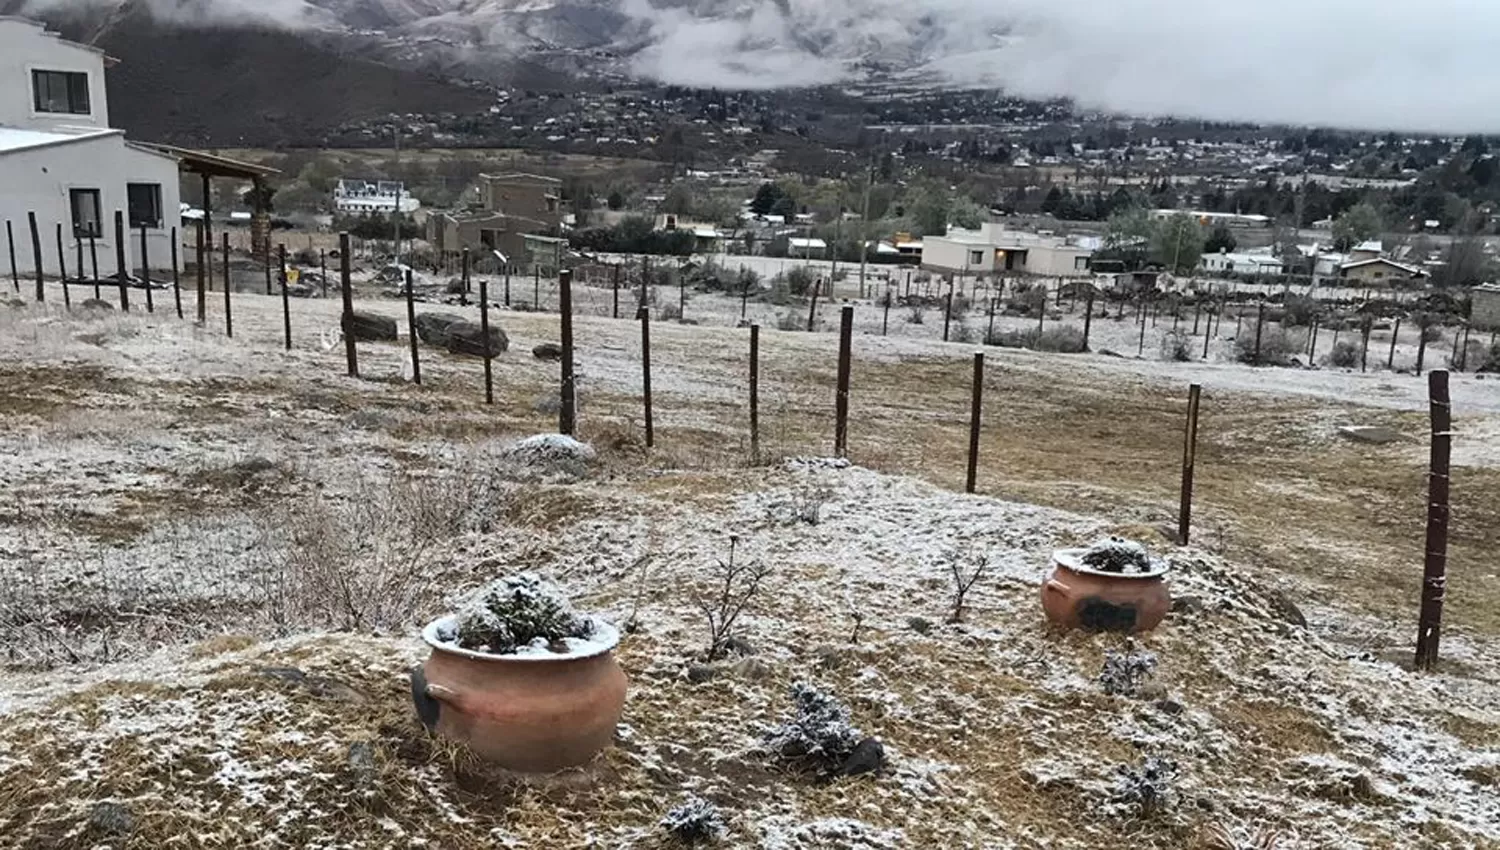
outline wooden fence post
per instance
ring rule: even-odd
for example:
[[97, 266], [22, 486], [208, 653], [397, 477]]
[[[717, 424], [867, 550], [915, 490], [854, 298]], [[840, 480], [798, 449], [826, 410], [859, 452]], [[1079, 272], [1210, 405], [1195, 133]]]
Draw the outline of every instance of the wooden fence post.
[[288, 284], [288, 272], [286, 258], [286, 251], [284, 243], [279, 243], [278, 248], [279, 278], [284, 318], [284, 325], [285, 347], [290, 352], [292, 344]]
[[678, 321], [681, 323], [685, 318], [686, 288], [687, 282], [687, 278], [685, 274], [679, 274], [679, 312]]
[[[468, 296], [471, 286], [471, 261], [470, 250], [466, 245], [461, 252], [461, 305], [468, 306]], [[488, 351], [488, 337], [486, 337], [485, 350]]]
[[1199, 332], [1199, 326], [1201, 311], [1201, 299], [1195, 295], [1195, 309], [1194, 316], [1193, 335], [1197, 335]]
[[485, 402], [488, 406], [493, 404], [492, 353], [490, 349], [489, 319], [488, 315], [489, 303], [487, 277], [481, 277], [479, 281], [481, 334], [484, 344], [483, 366], [485, 383]]
[[[412, 270], [408, 266], [404, 275], [406, 301], [409, 329], [409, 342], [414, 384], [421, 385], [419, 342], [418, 334], [415, 325], [415, 314]], [[488, 340], [483, 344], [488, 345]]]
[[534, 312], [541, 312], [540, 295], [540, 265], [534, 262], [534, 294], [532, 307]]
[[1258, 306], [1258, 310], [1253, 355], [1253, 365], [1257, 366], [1261, 365], [1261, 348], [1265, 309], [1265, 305], [1262, 301]]
[[19, 282], [18, 267], [16, 256], [12, 222], [7, 218], [6, 225], [6, 231], [9, 262], [14, 291], [19, 294]]
[[574, 353], [572, 318], [572, 270], [559, 270], [560, 341], [562, 350], [559, 420], [559, 432], [564, 435], [572, 436], [576, 429]]
[[1360, 367], [1362, 373], [1366, 372], [1367, 368], [1369, 341], [1372, 329], [1372, 320], [1370, 316], [1366, 316], [1363, 321], [1362, 326], [1362, 338]]
[[1190, 387], [1182, 467], [1181, 494], [1178, 534], [1179, 545], [1188, 546], [1190, 529], [1193, 483], [1196, 454], [1196, 444], [1198, 427], [1201, 386], [1193, 383]]
[[[1089, 351], [1089, 342], [1091, 331], [1092, 316], [1095, 293], [1091, 285], [1086, 297], [1086, 310], [1083, 341], [1083, 351]], [[991, 307], [991, 329], [993, 324], [994, 303], [992, 300]]]
[[154, 304], [149, 267], [147, 230], [143, 225], [140, 232], [140, 237], [142, 281], [145, 292], [147, 312], [154, 313]]
[[1321, 316], [1313, 315], [1308, 355], [1309, 359], [1309, 366], [1316, 363], [1317, 339], [1319, 334], [1321, 323]]
[[71, 309], [71, 302], [69, 293], [67, 273], [61, 223], [57, 223], [55, 227], [56, 244], [59, 260], [59, 269], [65, 305], [65, 309]]
[[942, 340], [948, 343], [948, 325], [953, 324], [953, 280], [948, 281], [948, 293], [942, 301]]
[[1443, 607], [1446, 588], [1446, 567], [1449, 520], [1450, 461], [1452, 436], [1451, 427], [1451, 410], [1447, 371], [1438, 369], [1429, 374], [1431, 436], [1427, 522], [1424, 571], [1415, 664], [1418, 669], [1431, 670], [1437, 660]]
[[750, 329], [749, 377], [749, 410], [751, 463], [757, 465], [760, 461], [758, 401], [759, 397], [759, 334], [760, 328], [758, 324], [751, 324]]
[[[1138, 346], [1138, 358], [1143, 357], [1144, 347], [1144, 339], [1146, 332], [1146, 321], [1142, 312], [1139, 331]], [[1138, 313], [1142, 309], [1138, 301]]]
[[92, 229], [89, 235], [89, 248], [90, 254], [91, 276], [94, 289], [94, 298], [101, 299], [100, 282], [98, 267], [96, 241], [96, 236]]
[[889, 316], [892, 299], [892, 293], [889, 281], [886, 287], [883, 308], [882, 336], [886, 336], [888, 332]]
[[511, 280], [512, 268], [508, 263], [505, 265], [504, 292], [504, 304], [508, 309], [511, 305]]
[[170, 233], [170, 257], [175, 309], [179, 319], [183, 319], [183, 312], [180, 291], [179, 246], [178, 227], [172, 226]]
[[973, 359], [973, 370], [968, 459], [966, 481], [966, 493], [972, 494], [976, 491], [978, 454], [979, 454], [982, 401], [984, 352], [975, 352]]
[[339, 234], [340, 248], [340, 265], [342, 308], [342, 334], [345, 346], [347, 367], [347, 374], [351, 377], [358, 377], [357, 351], [354, 330], [354, 322], [350, 260], [350, 236], [346, 231]]
[[269, 239], [267, 239], [262, 257], [263, 261], [265, 290], [265, 294], [269, 296], [273, 295], [270, 246]]
[[1425, 351], [1427, 344], [1426, 333], [1427, 327], [1425, 323], [1418, 321], [1419, 333], [1419, 345], [1415, 369], [1416, 375], [1420, 376], [1423, 370], [1425, 357]]
[[124, 226], [123, 213], [117, 209], [114, 214], [114, 228], [117, 271], [117, 280], [120, 294], [121, 308], [123, 312], [129, 312], [128, 275], [126, 255], [126, 232]]
[[[228, 233], [223, 233], [222, 238], [223, 276], [222, 284], [224, 288], [225, 319], [226, 337], [231, 339], [233, 334], [230, 274], [230, 245]], [[212, 245], [210, 241], [209, 250], [212, 251]], [[207, 238], [211, 240], [211, 231]]]
[[808, 318], [806, 328], [807, 332], [813, 332], [815, 328], [816, 310], [818, 298], [822, 288], [821, 280], [815, 280], [812, 285], [812, 294]]
[[328, 279], [326, 261], [326, 249], [319, 248], [319, 257], [321, 288], [320, 297], [326, 299], [328, 294]]
[[638, 306], [637, 317], [641, 323], [644, 417], [646, 444], [648, 449], [654, 447], [654, 428], [652, 406], [651, 382], [650, 340], [649, 327], [650, 323], [649, 310], [645, 303]]
[[[206, 320], [206, 265], [212, 262], [212, 258], [205, 251], [205, 236], [203, 224], [200, 220], [195, 222], [196, 248], [197, 320], [199, 324], [204, 324]], [[208, 246], [208, 252], [212, 252], [212, 246]]]
[[844, 306], [841, 312], [836, 398], [835, 455], [842, 458], [847, 456], [847, 441], [851, 363], [852, 334], [854, 310], [853, 306]]
[[619, 263], [615, 263], [613, 274], [613, 291], [612, 318], [619, 319], [619, 297], [622, 268]]
[[28, 212], [28, 220], [33, 251], [35, 282], [35, 301], [40, 302], [45, 302], [43, 258], [35, 212]]
[[1387, 365], [1387, 371], [1393, 370], [1394, 357], [1396, 350], [1401, 324], [1401, 317], [1397, 315], [1393, 328], [1391, 343], [1389, 349]]

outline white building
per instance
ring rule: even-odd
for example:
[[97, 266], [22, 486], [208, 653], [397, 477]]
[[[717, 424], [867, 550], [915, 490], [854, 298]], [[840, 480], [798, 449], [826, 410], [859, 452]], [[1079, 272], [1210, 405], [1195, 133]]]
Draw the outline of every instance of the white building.
[[[19, 276], [34, 275], [35, 265], [29, 217], [34, 216], [44, 272], [50, 277], [59, 273], [58, 233], [68, 274], [77, 277], [79, 256], [90, 267], [90, 237], [101, 276], [114, 274], [116, 267], [115, 216], [129, 232], [125, 241], [126, 265], [132, 270], [140, 268], [141, 230], [145, 231], [149, 265], [156, 270], [170, 266], [172, 227], [179, 225], [178, 158], [126, 140], [123, 131], [109, 128], [104, 70], [112, 61], [99, 49], [59, 39], [35, 21], [0, 16], [0, 218], [8, 228]], [[9, 274], [8, 257], [0, 257], [0, 273]]]
[[404, 214], [412, 213], [421, 208], [420, 202], [404, 190], [403, 183], [395, 181], [372, 181], [360, 179], [339, 179], [333, 193], [333, 206], [337, 212], [353, 215], [390, 215], [398, 209]]
[[1203, 255], [1200, 261], [1200, 266], [1204, 271], [1212, 273], [1232, 273], [1254, 275], [1278, 275], [1282, 273], [1284, 265], [1281, 259], [1271, 254], [1246, 252], [1221, 252]]
[[921, 243], [921, 262], [923, 267], [939, 271], [973, 274], [1026, 274], [1059, 277], [1088, 274], [1092, 249], [1068, 243], [1066, 239], [1048, 234], [1008, 230], [1000, 223], [986, 222], [976, 230], [950, 228], [945, 236], [926, 236]]

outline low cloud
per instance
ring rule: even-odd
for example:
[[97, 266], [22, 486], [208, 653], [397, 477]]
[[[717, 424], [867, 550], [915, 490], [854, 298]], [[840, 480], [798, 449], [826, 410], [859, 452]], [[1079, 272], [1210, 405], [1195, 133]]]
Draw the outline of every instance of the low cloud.
[[625, 10], [649, 25], [656, 45], [639, 71], [673, 83], [724, 76], [724, 68], [754, 69], [739, 81], [743, 87], [763, 88], [845, 80], [871, 60], [918, 60], [925, 69], [955, 84], [993, 86], [1021, 96], [1074, 98], [1081, 106], [1140, 115], [1175, 115], [1213, 119], [1451, 133], [1500, 131], [1500, 61], [1500, 4], [1478, 0], [1260, 0], [1256, 3], [1204, 3], [1192, 0], [930, 0], [920, 5], [879, 0], [752, 0], [708, 19], [650, 6], [650, 0], [625, 0]]

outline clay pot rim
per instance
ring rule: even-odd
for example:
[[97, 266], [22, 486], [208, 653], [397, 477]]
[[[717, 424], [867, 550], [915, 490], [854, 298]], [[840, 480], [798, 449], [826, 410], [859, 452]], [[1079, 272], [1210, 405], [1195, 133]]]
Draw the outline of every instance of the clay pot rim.
[[1112, 579], [1137, 580], [1162, 578], [1168, 571], [1169, 565], [1164, 559], [1152, 558], [1153, 567], [1150, 571], [1139, 573], [1122, 573], [1103, 571], [1088, 566], [1082, 562], [1082, 557], [1089, 549], [1080, 547], [1054, 550], [1053, 560], [1056, 565], [1080, 574]]
[[524, 655], [510, 654], [502, 655], [482, 652], [461, 647], [454, 643], [443, 641], [438, 636], [439, 630], [445, 626], [457, 628], [457, 616], [450, 614], [431, 621], [422, 629], [422, 639], [435, 651], [479, 661], [503, 663], [564, 663], [591, 659], [610, 653], [619, 643], [620, 633], [614, 626], [597, 617], [589, 617], [595, 628], [594, 635], [589, 639], [593, 646], [587, 650], [568, 653], [541, 653]]

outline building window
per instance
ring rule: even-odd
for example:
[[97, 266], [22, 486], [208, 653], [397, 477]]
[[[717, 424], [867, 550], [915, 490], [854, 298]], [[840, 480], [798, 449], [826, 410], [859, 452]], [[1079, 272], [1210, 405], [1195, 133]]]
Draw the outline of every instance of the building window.
[[147, 183], [127, 183], [129, 225], [133, 230], [144, 227], [153, 229], [162, 227], [161, 192], [161, 184]]
[[37, 112], [87, 115], [91, 113], [90, 105], [88, 73], [74, 72], [33, 70], [34, 107]]
[[1085, 256], [1076, 256], [1074, 262], [1075, 264], [1074, 271], [1086, 271], [1089, 267], [1089, 257]]
[[70, 204], [74, 237], [99, 237], [103, 235], [100, 211], [100, 193], [98, 189], [70, 189]]
[[984, 261], [984, 251], [980, 250], [971, 250], [969, 253], [969, 265], [983, 265]]

